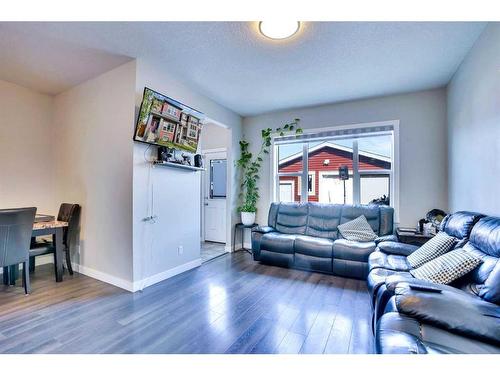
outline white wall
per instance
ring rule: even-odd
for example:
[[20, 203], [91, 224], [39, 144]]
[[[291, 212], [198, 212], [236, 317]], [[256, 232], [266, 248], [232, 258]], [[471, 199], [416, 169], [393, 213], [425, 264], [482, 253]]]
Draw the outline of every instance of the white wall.
[[231, 141], [230, 139], [231, 135], [227, 128], [211, 123], [207, 123], [203, 128], [200, 139], [200, 149], [202, 150], [222, 148], [228, 148]]
[[449, 205], [451, 210], [474, 210], [486, 214], [500, 216], [500, 196], [498, 192], [500, 184], [500, 23], [490, 23], [478, 39], [448, 86], [449, 189]]
[[[297, 117], [301, 119], [301, 126], [305, 129], [390, 120], [400, 120], [400, 224], [413, 227], [431, 208], [440, 208], [446, 210], [448, 205], [447, 190], [446, 89], [437, 89], [427, 91], [312, 107], [294, 109], [244, 118], [243, 123], [244, 137], [249, 140], [254, 152], [260, 143], [261, 129], [269, 127], [275, 128]], [[267, 213], [271, 197], [270, 186], [270, 165], [268, 158], [263, 164], [260, 182], [261, 194], [257, 215], [257, 223], [264, 224], [267, 220]]]
[[133, 136], [135, 96], [135, 61], [128, 63], [77, 86], [55, 97], [54, 120], [54, 144], [57, 161], [57, 197], [59, 201], [81, 203], [82, 209], [80, 244], [80, 254], [74, 254], [75, 262], [80, 262], [80, 271], [131, 290], [133, 280], [132, 249], [132, 208]]
[[[133, 222], [134, 244], [134, 280], [138, 288], [160, 280], [169, 275], [199, 264], [200, 250], [200, 173], [183, 171], [162, 167], [157, 167], [151, 170], [144, 158], [147, 146], [138, 143], [134, 145], [133, 174]], [[202, 112], [209, 117], [229, 127], [231, 131], [231, 148], [229, 158], [238, 157], [232, 150], [239, 151], [238, 142], [241, 136], [241, 117], [214, 102], [181, 83], [160, 64], [140, 58], [137, 62], [136, 97], [136, 114], [142, 99], [144, 85], [171, 97]], [[149, 213], [152, 186], [154, 186], [154, 214], [158, 216], [155, 224], [142, 221]], [[232, 208], [228, 222], [236, 222], [236, 182], [229, 203]], [[236, 171], [231, 162], [229, 175], [234, 181]], [[177, 247], [182, 245], [184, 249], [183, 254], [178, 254]], [[152, 183], [148, 180], [150, 171]]]
[[56, 214], [58, 205], [56, 201], [55, 189], [56, 185], [54, 169], [55, 163], [54, 144], [52, 122], [52, 112], [53, 98], [5, 81], [0, 81], [0, 204], [0, 208], [36, 206], [39, 213]]

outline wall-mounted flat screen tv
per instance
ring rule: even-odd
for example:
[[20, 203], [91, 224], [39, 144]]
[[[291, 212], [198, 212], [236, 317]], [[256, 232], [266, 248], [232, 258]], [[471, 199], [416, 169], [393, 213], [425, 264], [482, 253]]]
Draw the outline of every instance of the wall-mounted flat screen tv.
[[206, 117], [200, 112], [153, 90], [149, 88], [145, 87], [141, 106], [135, 129], [134, 140], [141, 142], [159, 146], [163, 146], [178, 149], [192, 153], [196, 153], [202, 127]]

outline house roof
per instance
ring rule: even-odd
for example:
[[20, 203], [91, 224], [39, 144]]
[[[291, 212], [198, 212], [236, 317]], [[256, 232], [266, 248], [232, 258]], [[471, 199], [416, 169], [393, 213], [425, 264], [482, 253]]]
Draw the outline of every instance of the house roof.
[[[334, 149], [348, 152], [352, 153], [352, 148], [344, 146], [339, 145], [331, 142], [325, 141], [309, 149], [309, 154], [320, 150], [324, 148]], [[391, 158], [378, 154], [365, 151], [359, 151], [358, 154], [366, 157], [371, 158], [385, 162], [391, 162]], [[294, 160], [302, 157], [302, 151], [297, 153], [293, 154], [288, 157], [281, 160], [279, 162], [280, 165], [288, 163]]]

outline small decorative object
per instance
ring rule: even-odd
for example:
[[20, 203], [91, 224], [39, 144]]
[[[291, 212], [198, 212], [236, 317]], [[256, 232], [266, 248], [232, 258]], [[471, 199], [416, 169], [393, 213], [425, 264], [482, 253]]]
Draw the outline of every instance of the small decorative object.
[[172, 155], [171, 150], [169, 150], [169, 148], [163, 146], [159, 146], [161, 147], [158, 147], [158, 153], [157, 160], [160, 162], [169, 162]]
[[252, 225], [255, 221], [255, 215], [257, 208], [257, 204], [259, 197], [259, 188], [257, 185], [260, 170], [265, 154], [269, 154], [269, 149], [272, 143], [272, 136], [275, 135], [283, 136], [288, 133], [293, 132], [296, 134], [301, 134], [302, 130], [299, 126], [300, 119], [297, 118], [292, 122], [286, 124], [274, 130], [270, 128], [261, 130], [262, 142], [259, 152], [254, 156], [249, 150], [249, 143], [244, 140], [240, 141], [241, 158], [236, 163], [242, 172], [242, 177], [240, 197], [244, 200], [238, 210], [241, 214], [242, 223], [246, 225]]
[[183, 153], [182, 155], [181, 155], [183, 159], [182, 163], [185, 165], [187, 165], [191, 166], [191, 156], [189, 155], [187, 155]]
[[432, 209], [426, 214], [426, 218], [428, 222], [432, 223], [435, 228], [439, 228], [440, 225], [446, 214], [443, 210], [437, 209]]
[[194, 163], [195, 167], [202, 168], [203, 168], [203, 159], [201, 154], [196, 154], [194, 157]]
[[373, 199], [374, 200], [370, 201], [370, 204], [381, 205], [385, 205], [389, 206], [390, 205], [390, 201], [389, 197], [384, 194], [381, 197]]

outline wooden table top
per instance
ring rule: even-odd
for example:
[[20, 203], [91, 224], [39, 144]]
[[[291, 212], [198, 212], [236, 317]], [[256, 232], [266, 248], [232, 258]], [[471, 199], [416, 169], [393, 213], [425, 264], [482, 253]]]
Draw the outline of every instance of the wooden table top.
[[39, 222], [35, 222], [33, 225], [33, 230], [38, 230], [45, 229], [62, 227], [66, 227], [68, 226], [68, 222], [53, 220], [54, 221]]

